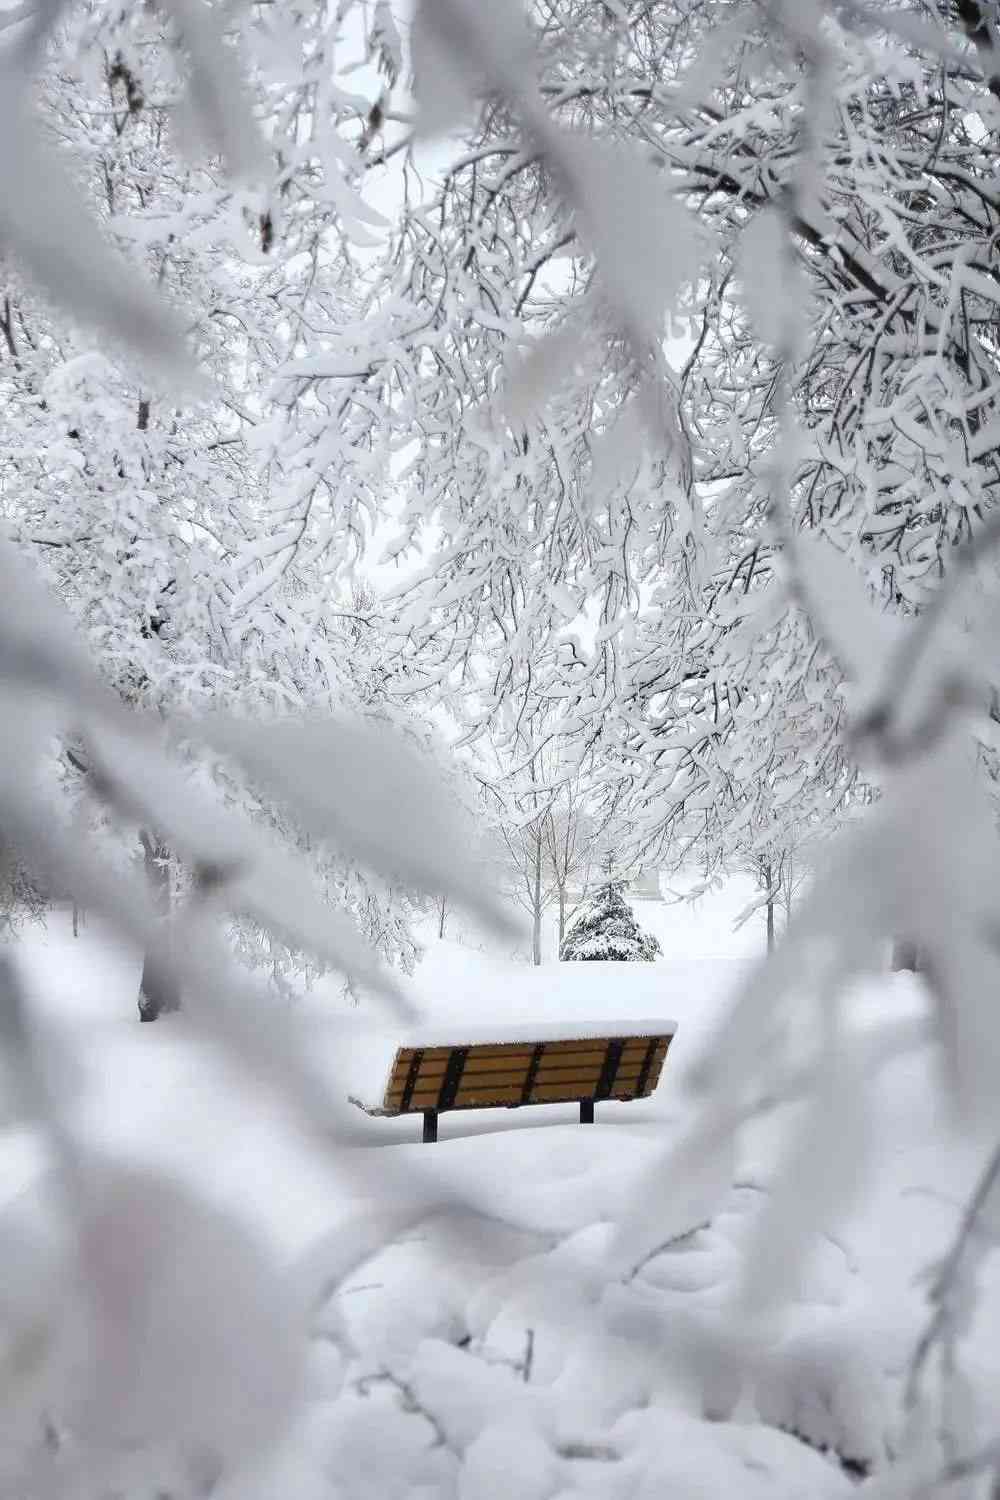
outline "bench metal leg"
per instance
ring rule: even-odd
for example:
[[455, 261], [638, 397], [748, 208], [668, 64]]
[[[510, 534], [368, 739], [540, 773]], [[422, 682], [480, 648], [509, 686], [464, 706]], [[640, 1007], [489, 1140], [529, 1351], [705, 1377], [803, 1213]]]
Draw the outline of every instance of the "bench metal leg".
[[580, 1101], [580, 1123], [594, 1123], [594, 1099], [585, 1099]]
[[434, 1110], [424, 1110], [423, 1115], [423, 1143], [435, 1143], [438, 1138], [438, 1112]]

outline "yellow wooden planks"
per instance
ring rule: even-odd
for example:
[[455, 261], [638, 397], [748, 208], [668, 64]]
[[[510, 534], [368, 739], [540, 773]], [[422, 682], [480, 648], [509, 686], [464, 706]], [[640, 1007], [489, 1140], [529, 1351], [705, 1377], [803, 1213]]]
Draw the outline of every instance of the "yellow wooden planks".
[[437, 1110], [514, 1106], [586, 1099], [628, 1099], [648, 1096], [656, 1088], [671, 1038], [642, 1036], [572, 1039], [545, 1042], [483, 1043], [460, 1047], [399, 1048], [382, 1105], [385, 1113], [395, 1114]]

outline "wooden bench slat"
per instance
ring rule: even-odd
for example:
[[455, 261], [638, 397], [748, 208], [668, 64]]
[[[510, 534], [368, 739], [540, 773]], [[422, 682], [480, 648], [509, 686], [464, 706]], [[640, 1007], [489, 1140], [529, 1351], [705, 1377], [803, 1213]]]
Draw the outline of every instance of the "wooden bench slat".
[[[466, 1059], [464, 1073], [487, 1074], [494, 1072], [525, 1071], [530, 1064], [532, 1056], [531, 1052], [526, 1052], [523, 1057], [492, 1057], [482, 1058], [470, 1053]], [[429, 1061], [425, 1058], [422, 1062], [420, 1072], [422, 1078], [444, 1077], [448, 1064], [446, 1060], [434, 1059]], [[393, 1077], [399, 1077], [401, 1069], [397, 1068]]]
[[[572, 1077], [533, 1084], [526, 1097], [524, 1083], [519, 1079], [508, 1079], [487, 1084], [465, 1085], [458, 1091], [450, 1108], [457, 1109], [464, 1107], [468, 1098], [495, 1098], [504, 1103], [512, 1101], [529, 1104], [548, 1090], [556, 1090], [572, 1098], [595, 1097], [596, 1080], [591, 1076], [584, 1078]], [[414, 1090], [405, 1109], [402, 1096], [395, 1096], [387, 1100], [384, 1106], [390, 1113], [403, 1113], [430, 1108], [440, 1108], [440, 1088], [433, 1088]], [[640, 1092], [638, 1076], [616, 1081], [607, 1097], [612, 1098], [619, 1092], [634, 1095]], [[648, 1079], [642, 1093], [650, 1093], [655, 1085]]]
[[520, 1103], [522, 1095], [523, 1086], [520, 1082], [508, 1085], [470, 1086], [461, 1091], [461, 1097], [463, 1101], [478, 1101], [495, 1100], [503, 1104]]
[[[429, 1046], [422, 1049], [425, 1060], [446, 1059], [457, 1046], [468, 1047], [469, 1057], [508, 1055], [512, 1052], [532, 1053], [536, 1044], [530, 1037], [523, 1041], [511, 1042], [483, 1042], [479, 1043]], [[627, 1045], [641, 1050], [657, 1035], [651, 1032], [648, 1036], [585, 1036], [541, 1043], [547, 1052], [555, 1052], [579, 1049], [596, 1049], [605, 1050], [610, 1040], [621, 1040]], [[414, 1048], [407, 1046], [399, 1049], [397, 1054], [400, 1061], [408, 1062], [413, 1054]], [[661, 1044], [670, 1039], [661, 1036], [656, 1038]]]
[[419, 1113], [429, 1109], [437, 1110], [440, 1094], [440, 1090], [436, 1088], [432, 1090], [416, 1092], [412, 1096], [408, 1107], [405, 1111], [387, 1104], [385, 1112], [398, 1114], [407, 1113]]
[[[462, 1088], [457, 1094], [451, 1109], [518, 1105], [551, 1102], [575, 1102], [582, 1098], [592, 1097], [593, 1081], [572, 1080], [534, 1086], [527, 1101], [523, 1096], [523, 1089], [520, 1083]], [[388, 1108], [389, 1113], [417, 1113], [438, 1108], [440, 1091], [436, 1089], [415, 1091], [405, 1112], [397, 1106]], [[641, 1091], [636, 1080], [617, 1081], [606, 1098], [624, 1100], [649, 1096], [655, 1088], [655, 1081], [649, 1079]]]
[[[559, 1061], [543, 1058], [538, 1070], [538, 1076], [555, 1079], [569, 1072], [575, 1072], [581, 1074], [592, 1074], [596, 1077], [600, 1074], [606, 1056], [602, 1054], [594, 1059]], [[619, 1068], [619, 1073], [627, 1069], [641, 1070], [642, 1058], [637, 1058], [624, 1061]]]
[[569, 1065], [579, 1063], [585, 1066], [595, 1066], [599, 1067], [606, 1055], [606, 1046], [590, 1048], [582, 1048], [577, 1051], [569, 1051], [551, 1052], [546, 1048], [542, 1056], [542, 1065], [548, 1066]]
[[[473, 1086], [481, 1089], [499, 1087], [523, 1088], [526, 1073], [519, 1071], [500, 1074], [481, 1075], [477, 1078], [470, 1078], [464, 1074], [461, 1083], [459, 1093]], [[417, 1081], [414, 1093], [439, 1095], [443, 1084], [443, 1078], [426, 1080], [421, 1076]], [[394, 1105], [402, 1100], [404, 1089], [395, 1087], [387, 1093], [386, 1100]]]
[[[472, 1045], [467, 1050], [467, 1067], [490, 1064], [511, 1063], [523, 1060], [526, 1064], [534, 1054], [535, 1044]], [[609, 1040], [621, 1040], [610, 1038], [556, 1043], [541, 1043], [546, 1057], [568, 1055], [605, 1056]], [[436, 1047], [423, 1049], [423, 1065], [444, 1068], [454, 1049]], [[651, 1039], [635, 1038], [624, 1040], [623, 1056], [644, 1056]], [[397, 1071], [405, 1071], [413, 1057], [413, 1049], [399, 1049], [396, 1062]], [[663, 1038], [656, 1041], [657, 1048], [665, 1051], [669, 1039]]]
[[546, 1044], [545, 1049], [546, 1054], [552, 1056], [569, 1056], [579, 1053], [593, 1053], [602, 1055], [606, 1052], [607, 1040], [596, 1038], [594, 1039], [585, 1039], [568, 1044]]
[[484, 1056], [470, 1050], [466, 1065], [469, 1071], [483, 1072], [522, 1069], [530, 1065], [534, 1049], [525, 1049], [524, 1051], [501, 1056]]
[[[567, 1049], [556, 1050], [546, 1046], [543, 1055], [543, 1065], [559, 1065], [577, 1060], [600, 1063], [607, 1055], [607, 1042], [599, 1045], [578, 1044], [573, 1050]], [[641, 1039], [635, 1043], [626, 1043], [622, 1050], [622, 1060], [641, 1062], [648, 1049], [648, 1043]]]
[[[534, 1044], [530, 1042], [516, 1043], [485, 1043], [473, 1044], [468, 1047], [469, 1057], [509, 1057], [513, 1053], [522, 1053], [526, 1056], [530, 1056], [533, 1050]], [[435, 1046], [422, 1049], [425, 1061], [446, 1061], [459, 1044], [455, 1046]], [[414, 1048], [400, 1048], [397, 1054], [397, 1061], [405, 1064], [412, 1058]]]

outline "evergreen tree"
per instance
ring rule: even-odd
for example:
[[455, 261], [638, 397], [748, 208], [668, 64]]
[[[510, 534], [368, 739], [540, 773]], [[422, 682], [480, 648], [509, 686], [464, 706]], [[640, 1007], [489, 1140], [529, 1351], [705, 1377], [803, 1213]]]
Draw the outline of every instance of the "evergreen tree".
[[655, 936], [643, 932], [623, 894], [624, 882], [608, 878], [597, 890], [570, 929], [560, 949], [560, 959], [564, 961], [600, 961], [651, 962], [660, 954], [660, 946]]

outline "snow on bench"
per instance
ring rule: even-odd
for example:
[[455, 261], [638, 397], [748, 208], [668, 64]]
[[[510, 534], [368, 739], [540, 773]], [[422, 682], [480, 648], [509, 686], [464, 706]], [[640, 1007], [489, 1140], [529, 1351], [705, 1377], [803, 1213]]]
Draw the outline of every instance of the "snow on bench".
[[419, 1031], [397, 1048], [380, 1104], [374, 1105], [352, 1100], [371, 1115], [389, 1116], [422, 1113], [424, 1142], [436, 1142], [439, 1113], [454, 1110], [503, 1107], [512, 1108], [560, 1102], [580, 1102], [580, 1123], [593, 1123], [595, 1102], [610, 1099], [624, 1101], [650, 1096], [656, 1088], [677, 1023], [671, 1020], [624, 1021], [618, 1020], [568, 1026], [564, 1023], [463, 1028], [463, 1041], [455, 1041], [454, 1031]]

